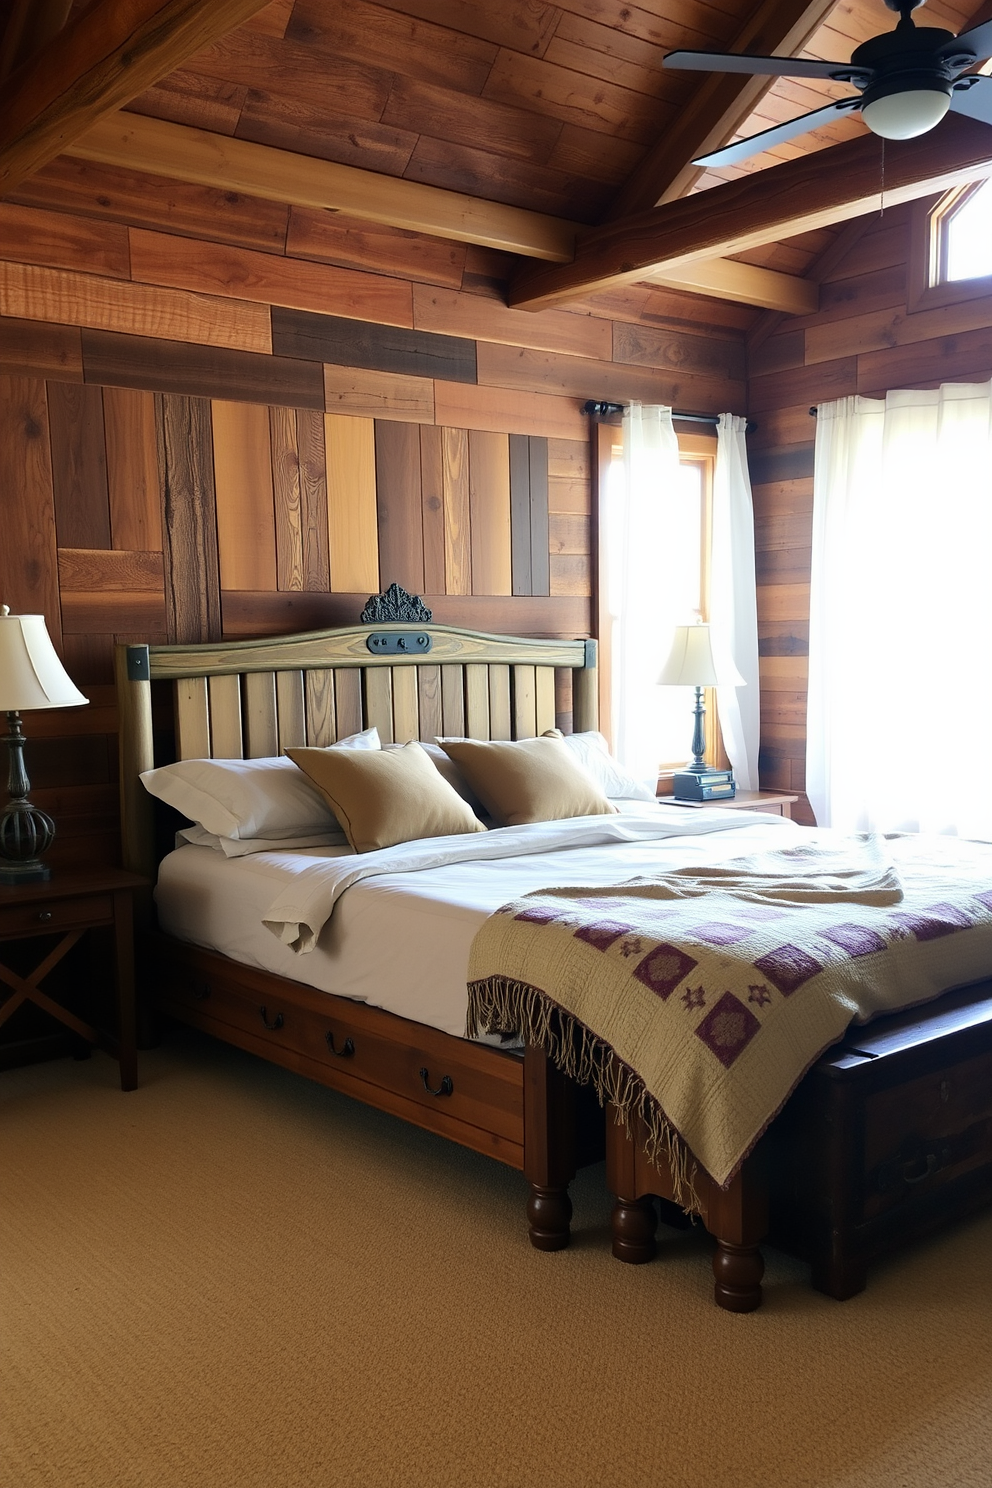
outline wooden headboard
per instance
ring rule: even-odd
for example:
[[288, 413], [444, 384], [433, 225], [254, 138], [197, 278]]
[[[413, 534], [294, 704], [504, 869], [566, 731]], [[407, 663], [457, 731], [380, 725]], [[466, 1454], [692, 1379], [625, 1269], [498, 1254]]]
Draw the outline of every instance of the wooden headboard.
[[175, 758], [249, 758], [275, 755], [294, 745], [325, 746], [346, 735], [376, 725], [384, 743], [431, 738], [438, 734], [507, 740], [534, 736], [555, 725], [555, 675], [558, 668], [571, 673], [573, 726], [577, 732], [598, 727], [596, 643], [588, 640], [554, 641], [489, 635], [440, 625], [392, 622], [246, 641], [197, 645], [118, 645], [115, 664], [119, 705], [122, 837], [124, 867], [154, 878], [156, 863], [152, 801], [141, 785], [138, 774], [155, 766], [151, 683], [162, 679], [174, 683]]

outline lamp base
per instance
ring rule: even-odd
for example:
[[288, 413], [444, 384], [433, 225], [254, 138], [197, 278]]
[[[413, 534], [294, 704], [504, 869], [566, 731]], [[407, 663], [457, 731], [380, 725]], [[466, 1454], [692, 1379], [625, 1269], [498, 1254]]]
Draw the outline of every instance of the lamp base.
[[24, 862], [15, 863], [9, 862], [0, 862], [0, 886], [10, 886], [49, 880], [51, 876], [50, 868], [38, 860], [31, 860]]
[[736, 793], [736, 787], [732, 771], [709, 768], [701, 772], [691, 769], [676, 772], [673, 777], [673, 794], [676, 799], [699, 801], [726, 799], [733, 799]]

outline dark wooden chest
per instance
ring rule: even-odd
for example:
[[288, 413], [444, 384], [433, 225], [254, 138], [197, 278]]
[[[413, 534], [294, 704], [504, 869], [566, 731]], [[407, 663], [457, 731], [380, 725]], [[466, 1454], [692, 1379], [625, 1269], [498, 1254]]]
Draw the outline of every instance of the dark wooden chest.
[[940, 1001], [854, 1029], [813, 1067], [766, 1136], [770, 1190], [770, 1241], [811, 1262], [813, 1286], [840, 1299], [863, 1289], [868, 1265], [875, 1259], [992, 1199], [992, 980], [946, 995]]

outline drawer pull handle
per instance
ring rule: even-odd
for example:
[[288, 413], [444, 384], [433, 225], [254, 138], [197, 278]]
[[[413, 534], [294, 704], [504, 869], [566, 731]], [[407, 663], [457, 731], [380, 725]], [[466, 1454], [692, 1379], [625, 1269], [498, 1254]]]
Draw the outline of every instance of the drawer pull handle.
[[925, 1164], [922, 1170], [914, 1172], [915, 1163], [908, 1163], [904, 1165], [901, 1175], [904, 1182], [908, 1185], [915, 1185], [930, 1177], [937, 1169], [939, 1161], [938, 1154], [932, 1151], [926, 1154]]
[[453, 1092], [453, 1081], [449, 1075], [443, 1076], [440, 1084], [436, 1089], [432, 1088], [429, 1082], [429, 1072], [427, 1067], [420, 1067], [419, 1074], [425, 1090], [433, 1096], [450, 1096]]
[[37, 918], [40, 922], [49, 922], [52, 918], [52, 912], [48, 910], [38, 911]]
[[264, 1025], [269, 1031], [276, 1031], [282, 1028], [284, 1023], [284, 1018], [281, 1012], [276, 1014], [273, 1022], [269, 1022], [267, 1016], [267, 1009], [265, 1005], [260, 1006], [260, 1015]]
[[353, 1039], [348, 1036], [340, 1050], [335, 1047], [335, 1037], [333, 1031], [327, 1031], [325, 1034], [325, 1040], [331, 1053], [339, 1058], [349, 1058], [353, 1056], [355, 1052], [355, 1047]]

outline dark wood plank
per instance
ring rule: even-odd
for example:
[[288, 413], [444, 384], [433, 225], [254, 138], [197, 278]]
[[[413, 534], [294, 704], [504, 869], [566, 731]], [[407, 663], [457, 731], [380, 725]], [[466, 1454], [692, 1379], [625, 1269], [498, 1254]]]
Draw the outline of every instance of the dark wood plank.
[[6, 494], [3, 503], [3, 538], [0, 542], [0, 590], [13, 612], [43, 613], [56, 648], [61, 646], [61, 624], [57, 572], [55, 514], [46, 391], [45, 382], [38, 378], [0, 376], [0, 491]]
[[548, 442], [545, 437], [531, 435], [529, 439], [528, 458], [529, 462], [531, 571], [532, 594], [550, 594], [548, 476]]
[[615, 322], [613, 336], [613, 359], [617, 362], [681, 373], [697, 373], [704, 376], [722, 375], [742, 382], [746, 374], [743, 339], [696, 335], [677, 328], [664, 329], [621, 322]]
[[0, 375], [45, 376], [53, 380], [82, 382], [81, 332], [78, 327], [0, 317]]
[[115, 549], [161, 551], [163, 494], [160, 481], [161, 471], [154, 393], [109, 387], [102, 389], [103, 401], [112, 542]]
[[379, 569], [380, 591], [396, 582], [413, 594], [421, 594], [425, 586], [424, 559], [424, 541], [419, 430], [417, 425], [386, 420], [375, 420], [376, 495], [379, 547]]
[[327, 474], [325, 454], [324, 419], [320, 412], [300, 408], [296, 413], [303, 547], [303, 589], [321, 592], [329, 588]]
[[274, 306], [272, 313], [272, 341], [274, 354], [372, 370], [439, 378], [449, 381], [476, 383], [476, 343], [462, 338], [375, 324]]
[[390, 175], [402, 175], [417, 141], [416, 134], [404, 129], [383, 125], [373, 120], [342, 112], [334, 107], [333, 94], [314, 100], [290, 94], [275, 94], [252, 89], [248, 94], [236, 131], [237, 137], [251, 142]]
[[167, 627], [170, 641], [185, 643], [220, 639], [221, 635], [220, 585], [210, 403], [205, 399], [163, 394], [160, 399], [165, 498], [164, 547], [166, 586]]
[[287, 38], [305, 43], [317, 62], [341, 55], [404, 75], [424, 79], [463, 94], [478, 94], [485, 84], [498, 51], [496, 45], [454, 29], [404, 15], [364, 0], [349, 0], [348, 5], [328, 7], [320, 0], [297, 0], [286, 33]]
[[466, 255], [465, 245], [324, 210], [291, 207], [286, 250], [289, 255], [349, 268], [376, 272], [458, 290], [461, 285]]
[[82, 331], [83, 374], [87, 383], [140, 388], [166, 393], [324, 410], [324, 396], [322, 371], [314, 362], [193, 344], [90, 330]]
[[103, 404], [100, 388], [53, 381], [48, 390], [56, 519], [59, 545], [72, 548], [111, 548], [111, 531]]
[[127, 231], [123, 226], [113, 223], [103, 223], [83, 217], [3, 202], [0, 206], [0, 256], [6, 260], [89, 272], [124, 279], [129, 278], [129, 261]]
[[529, 447], [529, 435], [509, 434], [511, 526], [511, 559], [512, 591], [514, 595], [533, 594], [531, 558], [530, 456]]

